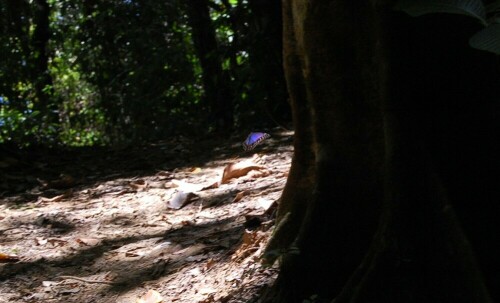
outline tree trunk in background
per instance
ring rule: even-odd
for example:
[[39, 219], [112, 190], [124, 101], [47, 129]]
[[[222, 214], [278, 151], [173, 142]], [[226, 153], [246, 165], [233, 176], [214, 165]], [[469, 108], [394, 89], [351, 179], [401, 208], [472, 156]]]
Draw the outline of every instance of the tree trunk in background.
[[[500, 216], [494, 202], [500, 197], [491, 176], [499, 174], [495, 134], [498, 118], [498, 74], [493, 56], [470, 48], [466, 39], [479, 28], [465, 17], [439, 15], [415, 19], [370, 1], [317, 1], [291, 0], [284, 3], [285, 65], [296, 130], [295, 149], [301, 153], [294, 156], [290, 176], [281, 201], [277, 229], [266, 252], [270, 263], [278, 252], [282, 256], [281, 271], [275, 285], [266, 296], [266, 302], [300, 302], [313, 296], [317, 302], [374, 302], [491, 302], [467, 237], [476, 248], [479, 264], [496, 299], [494, 287], [498, 280], [495, 238], [499, 236], [499, 227], [494, 224]], [[306, 216], [292, 213], [306, 209]], [[312, 150], [314, 156], [301, 152]]]
[[251, 12], [251, 23], [249, 27], [249, 34], [255, 43], [249, 47], [249, 53], [254, 73], [255, 82], [254, 95], [260, 104], [260, 108], [276, 123], [280, 124], [284, 121], [288, 121], [290, 112], [287, 90], [283, 70], [283, 64], [282, 53], [283, 47], [282, 42], [283, 38], [282, 29], [282, 15], [281, 0], [251, 0], [247, 2]]
[[46, 0], [35, 0], [33, 3], [33, 14], [34, 30], [32, 39], [33, 55], [33, 73], [32, 77], [38, 102], [38, 104], [35, 103], [35, 108], [39, 110], [44, 118], [44, 122], [45, 126], [57, 127], [59, 122], [58, 109], [58, 105], [54, 97], [53, 83], [49, 68], [49, 62], [48, 45], [50, 38], [50, 8]]
[[[28, 1], [10, 0], [4, 1], [5, 8], [3, 18], [3, 32], [6, 36], [17, 37], [19, 42], [17, 60], [7, 61], [3, 62], [3, 64], [11, 66], [6, 69], [15, 71], [15, 75], [8, 75], [11, 80], [13, 76], [15, 80], [10, 83], [27, 79], [31, 79], [30, 68], [24, 65], [18, 63], [23, 60], [28, 61], [31, 52], [29, 35], [28, 31], [30, 26], [29, 14], [30, 10], [30, 5]], [[20, 96], [18, 91], [14, 85], [7, 85], [1, 89], [3, 89], [2, 94], [11, 100], [11, 105], [16, 107], [17, 110], [24, 111], [27, 109], [26, 96]]]
[[192, 27], [192, 35], [195, 48], [201, 65], [205, 94], [205, 104], [209, 110], [212, 118], [215, 122], [218, 131], [229, 131], [233, 126], [233, 108], [232, 103], [234, 98], [230, 85], [230, 78], [227, 72], [222, 69], [222, 60], [219, 51], [215, 32], [210, 15], [208, 4], [208, 0], [195, 0], [187, 2], [186, 7], [190, 26]]

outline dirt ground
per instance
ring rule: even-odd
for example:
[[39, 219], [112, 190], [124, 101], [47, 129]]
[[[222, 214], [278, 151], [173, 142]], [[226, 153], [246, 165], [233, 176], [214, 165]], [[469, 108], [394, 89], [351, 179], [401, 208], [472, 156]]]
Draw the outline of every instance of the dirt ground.
[[259, 258], [273, 228], [273, 211], [286, 181], [292, 155], [292, 133], [274, 130], [269, 138], [250, 152], [243, 151], [241, 143], [246, 135], [214, 140], [193, 140], [181, 137], [140, 146], [130, 146], [111, 150], [102, 148], [69, 150], [55, 153], [47, 150], [14, 151], [7, 149], [0, 151], [0, 266], [0, 302], [174, 302], [178, 303], [243, 302], [257, 302], [260, 295], [275, 279], [278, 268], [261, 266]]

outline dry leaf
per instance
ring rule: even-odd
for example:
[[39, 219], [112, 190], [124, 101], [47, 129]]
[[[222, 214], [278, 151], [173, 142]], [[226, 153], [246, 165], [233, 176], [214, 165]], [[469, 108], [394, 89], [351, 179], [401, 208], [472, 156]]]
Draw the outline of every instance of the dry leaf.
[[215, 293], [217, 292], [217, 290], [213, 288], [207, 287], [203, 288], [202, 287], [199, 291], [200, 294], [205, 295]]
[[48, 240], [42, 237], [37, 237], [36, 240], [37, 245], [45, 245], [48, 241]]
[[48, 188], [61, 189], [67, 189], [74, 186], [76, 183], [75, 179], [70, 175], [66, 174], [61, 174], [59, 178], [59, 179], [48, 181], [48, 182], [38, 179], [44, 189]]
[[62, 246], [68, 243], [66, 240], [57, 239], [53, 238], [49, 238], [51, 239], [47, 239], [47, 242], [52, 244], [53, 247], [58, 246]]
[[63, 295], [65, 295], [77, 293], [80, 291], [80, 288], [76, 287], [74, 288], [64, 289], [60, 289], [58, 292]]
[[219, 185], [219, 181], [216, 181], [216, 180], [207, 184], [210, 184], [208, 185], [207, 185], [202, 188], [202, 190], [211, 189], [218, 188], [220, 184]]
[[129, 182], [129, 186], [134, 189], [137, 190], [143, 189], [147, 188], [148, 184], [145, 180], [141, 179], [133, 181], [131, 181]]
[[240, 191], [242, 192], [238, 192], [232, 202], [236, 202], [240, 201], [243, 197], [248, 195], [250, 193], [247, 191]]
[[256, 171], [250, 171], [248, 175], [249, 175], [250, 178], [260, 178], [268, 176], [271, 174], [269, 171], [265, 170], [260, 170]]
[[[198, 303], [215, 303], [214, 295], [213, 294], [209, 294], [207, 298], [203, 299], [202, 300], [197, 302]], [[201, 293], [201, 290], [200, 291], [200, 292], [202, 295], [203, 293]]]
[[187, 192], [179, 191], [174, 196], [167, 204], [168, 207], [174, 209], [179, 209], [181, 208], [190, 202], [193, 198], [197, 197], [198, 196], [191, 192]]
[[278, 201], [276, 200], [269, 200], [261, 198], [257, 201], [258, 206], [262, 208], [266, 211]]
[[19, 257], [14, 255], [9, 255], [1, 253], [0, 254], [0, 263], [4, 263], [15, 262], [19, 261]]
[[258, 165], [252, 161], [250, 160], [246, 160], [236, 163], [231, 163], [229, 164], [225, 167], [221, 181], [222, 184], [227, 183], [230, 179], [234, 178], [238, 178], [244, 176], [253, 170], [261, 170], [266, 169], [262, 166]]
[[143, 256], [143, 253], [130, 252], [126, 252], [125, 255], [127, 257], [138, 257]]
[[159, 171], [156, 175], [156, 176], [163, 177], [162, 179], [171, 178], [173, 177], [173, 173], [166, 171]]
[[88, 246], [93, 246], [97, 245], [101, 241], [100, 239], [92, 238], [77, 238], [76, 241], [78, 244]]
[[[213, 181], [203, 184], [197, 184], [189, 183], [181, 180], [177, 180], [175, 179], [171, 181], [170, 187], [176, 187], [180, 190], [186, 192], [195, 192], [213, 188], [217, 188], [219, 185], [217, 181]], [[166, 187], [169, 187], [167, 184]]]
[[205, 267], [204, 271], [206, 271], [213, 267], [217, 262], [212, 258], [210, 258], [205, 265]]
[[200, 167], [193, 167], [189, 169], [189, 172], [192, 173], [200, 173], [202, 171]]
[[57, 202], [70, 197], [73, 195], [73, 191], [71, 189], [62, 194], [51, 198], [41, 197], [40, 200], [42, 202]]
[[195, 277], [200, 275], [202, 273], [200, 269], [199, 268], [195, 268], [188, 271], [188, 272], [191, 276]]
[[60, 284], [58, 283], [60, 282], [52, 281], [42, 281], [42, 286], [46, 287], [50, 287], [56, 285]]
[[136, 301], [138, 303], [159, 303], [163, 301], [161, 294], [154, 290], [148, 290], [148, 292], [141, 298]]
[[261, 244], [266, 237], [266, 233], [259, 231], [248, 231], [246, 230], [242, 238], [242, 244], [237, 250], [232, 257], [232, 260], [236, 261], [241, 260], [247, 257], [251, 254], [259, 250]]

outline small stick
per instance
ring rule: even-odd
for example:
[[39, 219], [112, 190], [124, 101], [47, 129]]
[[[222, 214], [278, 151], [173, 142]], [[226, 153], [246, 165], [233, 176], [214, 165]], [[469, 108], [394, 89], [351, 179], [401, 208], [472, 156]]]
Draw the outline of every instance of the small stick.
[[94, 280], [82, 278], [74, 276], [70, 276], [64, 275], [63, 276], [59, 276], [59, 278], [64, 279], [71, 279], [87, 283], [107, 284], [113, 285], [116, 284], [120, 284], [117, 282], [108, 281], [98, 280]]

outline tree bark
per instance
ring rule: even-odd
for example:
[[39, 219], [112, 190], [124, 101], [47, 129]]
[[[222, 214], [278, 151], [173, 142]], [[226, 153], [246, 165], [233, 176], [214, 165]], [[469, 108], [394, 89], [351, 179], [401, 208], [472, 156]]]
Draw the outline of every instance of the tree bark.
[[289, 93], [291, 101], [295, 131], [294, 136], [294, 153], [291, 167], [283, 193], [280, 199], [280, 205], [277, 216], [278, 226], [271, 241], [268, 246], [265, 254], [267, 263], [271, 264], [279, 257], [280, 253], [287, 250], [296, 238], [306, 212], [309, 199], [312, 193], [315, 180], [315, 173], [314, 169], [315, 157], [313, 146], [313, 134], [311, 126], [311, 114], [307, 99], [306, 89], [302, 72], [300, 58], [297, 47], [297, 43], [293, 29], [293, 20], [289, 2], [285, 1], [283, 9], [284, 45], [283, 59], [286, 79], [289, 84]]
[[[484, 154], [488, 161], [495, 161], [494, 151], [497, 145], [493, 137], [493, 120], [499, 113], [488, 114], [498, 96], [498, 72], [487, 65], [489, 56], [470, 49], [466, 43], [474, 28], [462, 18], [438, 16], [416, 20], [395, 11], [380, 1], [316, 1], [293, 0], [284, 2], [285, 68], [295, 118], [301, 109], [308, 108], [310, 120], [293, 120], [299, 135], [310, 128], [312, 142], [296, 140], [295, 149], [301, 151], [313, 145], [314, 160], [293, 162], [291, 172], [313, 170], [312, 177], [311, 190], [300, 197], [306, 217], [288, 218], [292, 233], [285, 236], [282, 218], [270, 243], [284, 243], [293, 247], [280, 247], [282, 261], [279, 276], [274, 287], [266, 297], [265, 302], [300, 302], [313, 296], [317, 302], [374, 302], [492, 302], [467, 236], [489, 250], [495, 250], [493, 242], [485, 243], [479, 231], [488, 232], [483, 228], [470, 228], [471, 220], [464, 215], [473, 211], [476, 220], [481, 212], [457, 193], [476, 194], [489, 203], [480, 203], [495, 215], [486, 215], [488, 220], [499, 215], [492, 206], [499, 193], [492, 191], [494, 181], [484, 179], [485, 165], [475, 159]], [[281, 201], [279, 214], [290, 213], [297, 201], [300, 178], [289, 178]], [[479, 174], [488, 192], [483, 194], [470, 175], [458, 176], [461, 172]], [[474, 132], [461, 129], [458, 117], [467, 117]], [[466, 147], [469, 139], [485, 148], [483, 153]], [[479, 261], [498, 264], [487, 252], [481, 254]], [[486, 268], [489, 285], [493, 285], [497, 275]], [[485, 74], [474, 74], [473, 66], [484, 68]], [[287, 59], [287, 54], [295, 54], [295, 60]], [[499, 227], [490, 231], [497, 236]], [[470, 168], [478, 162], [482, 168]], [[475, 131], [485, 132], [478, 138]], [[475, 112], [467, 115], [464, 109]]]
[[[308, 108], [311, 117], [308, 121], [294, 120], [296, 131], [305, 131], [300, 128], [310, 129], [311, 134], [308, 138], [313, 144], [314, 157], [303, 170], [313, 170], [315, 178], [311, 183], [313, 188], [301, 198], [306, 214], [300, 227], [294, 244], [298, 249], [299, 255], [285, 253], [277, 283], [277, 292], [269, 302], [301, 302], [312, 295], [317, 295], [322, 299], [331, 298], [340, 291], [345, 282], [361, 260], [370, 243], [372, 233], [376, 225], [382, 200], [382, 179], [381, 175], [383, 150], [382, 119], [379, 108], [376, 83], [372, 81], [378, 71], [374, 68], [376, 55], [372, 50], [375, 41], [369, 34], [371, 30], [369, 22], [351, 23], [360, 17], [372, 18], [367, 4], [320, 1], [292, 1], [284, 4], [284, 18], [291, 18], [291, 27], [285, 22], [285, 53], [298, 54], [295, 61], [285, 59], [287, 78], [294, 116], [299, 108]], [[280, 214], [297, 202], [289, 198], [295, 196], [285, 190], [280, 206]], [[301, 186], [290, 180], [288, 185], [292, 190]], [[295, 150], [305, 149], [300, 141], [296, 141]], [[291, 71], [297, 71], [301, 76], [290, 75]], [[286, 40], [293, 36], [291, 43]], [[337, 20], [335, 25], [330, 20]]]

